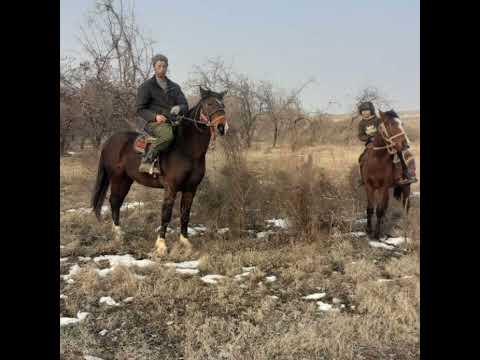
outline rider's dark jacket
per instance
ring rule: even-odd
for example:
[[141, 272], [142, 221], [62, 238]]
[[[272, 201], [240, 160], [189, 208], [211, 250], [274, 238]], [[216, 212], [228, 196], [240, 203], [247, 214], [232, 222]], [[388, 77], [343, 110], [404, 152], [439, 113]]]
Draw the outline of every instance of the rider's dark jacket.
[[367, 144], [373, 141], [373, 139], [376, 133], [367, 134], [366, 131], [368, 127], [372, 126], [376, 129], [377, 129], [379, 124], [379, 120], [380, 119], [375, 116], [371, 117], [373, 118], [367, 120], [362, 118], [360, 122], [359, 121], [358, 132], [358, 136], [359, 140], [366, 143]]
[[163, 115], [168, 118], [170, 115], [170, 111], [173, 106], [178, 105], [182, 108], [180, 113], [185, 113], [188, 109], [188, 104], [186, 98], [179, 85], [167, 78], [166, 77], [167, 86], [167, 90], [165, 91], [159, 86], [154, 75], [154, 76], [144, 82], [138, 89], [136, 104], [136, 114], [148, 123], [150, 122], [154, 122], [157, 114]]

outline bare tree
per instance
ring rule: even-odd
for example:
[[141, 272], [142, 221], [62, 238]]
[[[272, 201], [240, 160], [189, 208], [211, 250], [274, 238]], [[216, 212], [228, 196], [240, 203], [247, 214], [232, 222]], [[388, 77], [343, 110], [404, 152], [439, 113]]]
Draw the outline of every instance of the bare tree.
[[352, 112], [356, 112], [356, 108], [363, 102], [369, 101], [373, 103], [380, 108], [387, 108], [391, 107], [391, 101], [381, 94], [377, 88], [373, 87], [369, 87], [362, 89], [359, 93], [355, 98], [355, 108]]
[[280, 92], [275, 90], [271, 81], [262, 81], [257, 91], [257, 96], [265, 106], [265, 110], [264, 112], [268, 119], [272, 123], [273, 129], [273, 140], [272, 147], [276, 147], [280, 135], [282, 131], [295, 125], [301, 113], [301, 108], [299, 94], [314, 80], [309, 80], [297, 89], [293, 89], [288, 96], [284, 96]]
[[233, 70], [231, 66], [227, 66], [221, 58], [209, 59], [203, 66], [195, 66], [192, 77], [187, 84], [187, 88], [193, 90], [199, 86], [203, 86], [215, 90], [228, 90], [226, 100], [228, 115], [231, 120], [232, 127], [237, 127], [245, 146], [250, 147], [256, 131], [256, 124], [264, 112], [265, 104], [257, 95], [260, 84], [250, 79], [245, 75], [237, 73]]
[[[96, 0], [95, 9], [87, 16], [86, 25], [81, 27], [81, 34], [80, 41], [89, 57], [89, 65], [94, 77], [99, 84], [97, 91], [108, 88], [108, 92], [114, 105], [115, 115], [120, 117], [132, 129], [136, 128], [135, 98], [138, 86], [150, 76], [152, 71], [151, 60], [154, 42], [145, 35], [136, 22], [133, 2], [125, 0]], [[108, 128], [108, 126], [102, 126], [98, 128]]]

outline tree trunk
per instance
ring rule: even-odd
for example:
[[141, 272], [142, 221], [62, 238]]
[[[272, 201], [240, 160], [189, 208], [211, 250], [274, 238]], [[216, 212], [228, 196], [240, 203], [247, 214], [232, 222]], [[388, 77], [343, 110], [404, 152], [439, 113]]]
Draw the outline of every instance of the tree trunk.
[[274, 127], [274, 132], [273, 143], [273, 147], [276, 147], [278, 138], [279, 129], [277, 124], [275, 122]]

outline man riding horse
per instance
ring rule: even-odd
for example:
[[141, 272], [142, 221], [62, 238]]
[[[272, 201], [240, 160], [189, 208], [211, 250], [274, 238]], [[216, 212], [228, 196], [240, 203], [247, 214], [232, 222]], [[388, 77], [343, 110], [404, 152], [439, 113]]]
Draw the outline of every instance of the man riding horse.
[[152, 64], [155, 72], [154, 76], [147, 80], [139, 87], [136, 102], [137, 115], [141, 117], [146, 123], [144, 130], [156, 140], [146, 149], [139, 168], [139, 172], [158, 174], [161, 170], [154, 166], [154, 160], [158, 157], [161, 152], [166, 150], [172, 142], [174, 138], [172, 123], [178, 115], [184, 114], [188, 109], [188, 104], [186, 98], [179, 85], [172, 81], [166, 76], [168, 65], [168, 59], [163, 55], [158, 54], [152, 58]]
[[[366, 159], [367, 150], [373, 147], [373, 140], [378, 131], [379, 119], [376, 115], [374, 106], [370, 101], [359, 104], [358, 111], [362, 118], [359, 124], [358, 131], [358, 137], [360, 141], [365, 142], [365, 148], [362, 154], [360, 155], [359, 160], [360, 167]], [[402, 151], [398, 151], [397, 154], [402, 169], [400, 178], [396, 180], [398, 185], [405, 185], [417, 182], [414, 171], [415, 170], [412, 156], [410, 163], [413, 165], [409, 167], [405, 158], [407, 153], [409, 153], [409, 145], [407, 140]], [[363, 178], [360, 179], [360, 184], [363, 185]], [[397, 158], [393, 160], [397, 163]]]

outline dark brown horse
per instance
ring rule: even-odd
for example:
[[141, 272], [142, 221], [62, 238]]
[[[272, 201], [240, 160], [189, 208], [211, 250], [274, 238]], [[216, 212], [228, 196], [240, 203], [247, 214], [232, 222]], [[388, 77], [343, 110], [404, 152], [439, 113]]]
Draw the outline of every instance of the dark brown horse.
[[410, 184], [398, 186], [395, 181], [399, 178], [396, 166], [392, 160], [392, 156], [403, 149], [404, 143], [408, 140], [406, 135], [396, 113], [392, 110], [384, 113], [380, 111], [380, 119], [377, 133], [372, 144], [368, 147], [366, 155], [361, 166], [361, 171], [367, 196], [367, 232], [370, 236], [372, 232], [372, 218], [375, 207], [377, 219], [376, 227], [374, 237], [379, 240], [382, 225], [389, 201], [389, 189], [394, 187], [394, 197], [398, 200], [402, 199], [404, 207], [408, 213], [409, 208]]
[[92, 196], [92, 206], [98, 219], [100, 219], [101, 208], [106, 196], [107, 190], [110, 185], [110, 201], [114, 232], [117, 238], [122, 236], [119, 219], [121, 206], [131, 186], [134, 181], [148, 187], [164, 189], [164, 200], [162, 206], [162, 212], [161, 225], [155, 245], [154, 254], [158, 256], [166, 255], [167, 249], [165, 241], [166, 231], [172, 215], [172, 210], [177, 193], [182, 191], [181, 206], [181, 228], [180, 243], [191, 250], [191, 245], [188, 239], [188, 227], [191, 206], [197, 189], [205, 174], [205, 157], [212, 137], [218, 131], [220, 135], [224, 135], [228, 129], [223, 101], [224, 93], [218, 93], [200, 88], [201, 98], [197, 105], [190, 109], [178, 127], [174, 142], [168, 151], [161, 156], [160, 163], [163, 175], [157, 178], [138, 171], [141, 157], [134, 149], [133, 144], [139, 133], [135, 132], [123, 132], [114, 134], [107, 140], [102, 149], [98, 169], [96, 183]]

